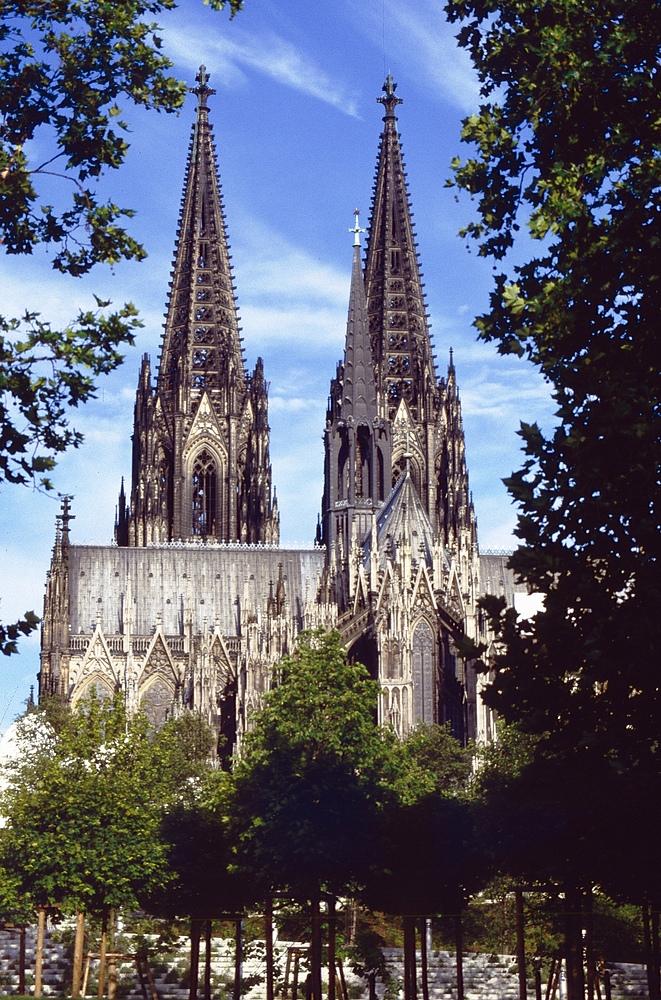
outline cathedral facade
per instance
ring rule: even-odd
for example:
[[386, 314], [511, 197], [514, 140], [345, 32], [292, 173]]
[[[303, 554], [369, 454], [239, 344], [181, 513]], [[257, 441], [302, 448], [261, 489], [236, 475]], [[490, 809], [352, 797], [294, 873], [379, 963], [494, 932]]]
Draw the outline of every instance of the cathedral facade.
[[[62, 505], [47, 585], [42, 631], [40, 696], [56, 693], [75, 703], [93, 688], [101, 695], [123, 691], [130, 712], [142, 707], [155, 724], [187, 708], [200, 712], [218, 730], [224, 754], [230, 754], [271, 684], [274, 663], [293, 648], [298, 632], [310, 628], [338, 628], [352, 660], [361, 661], [382, 686], [379, 719], [403, 736], [418, 723], [449, 723], [458, 738], [489, 738], [489, 716], [480, 702], [476, 673], [456, 655], [454, 643], [462, 634], [479, 635], [477, 599], [481, 591], [476, 517], [469, 489], [459, 395], [452, 355], [444, 378], [435, 369], [396, 114], [399, 99], [390, 76], [379, 99], [384, 113], [364, 256], [357, 214], [344, 357], [331, 381], [325, 431], [324, 489], [316, 539], [305, 551], [279, 546], [279, 517], [270, 464], [267, 384], [261, 358], [249, 373], [244, 362], [208, 100], [213, 93], [202, 66], [195, 87], [197, 106], [189, 151], [162, 345], [156, 375], [147, 356], [142, 360], [135, 406], [131, 487], [120, 491], [113, 546], [89, 546], [71, 543], [69, 501]], [[481, 560], [490, 575], [499, 570]]]

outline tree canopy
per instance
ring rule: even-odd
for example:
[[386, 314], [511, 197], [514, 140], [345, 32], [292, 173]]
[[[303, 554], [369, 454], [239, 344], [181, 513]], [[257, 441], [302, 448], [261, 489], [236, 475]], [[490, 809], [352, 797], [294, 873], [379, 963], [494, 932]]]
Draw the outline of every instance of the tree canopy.
[[[526, 355], [550, 382], [557, 407], [555, 427], [548, 431], [522, 423], [525, 464], [505, 482], [520, 508], [516, 532], [522, 543], [509, 561], [518, 576], [546, 598], [543, 610], [527, 623], [496, 599], [485, 603], [500, 642], [488, 699], [502, 716], [541, 738], [536, 747], [537, 777], [577, 807], [591, 786], [595, 820], [598, 797], [620, 793], [637, 789], [638, 808], [649, 814], [649, 794], [660, 776], [658, 734], [661, 721], [661, 685], [656, 664], [661, 637], [657, 608], [661, 594], [661, 440], [659, 311], [661, 304], [661, 138], [658, 103], [661, 44], [661, 4], [656, 0], [593, 0], [447, 0], [446, 9], [480, 76], [483, 100], [480, 110], [464, 121], [463, 138], [474, 147], [466, 162], [454, 161], [454, 183], [477, 199], [477, 217], [463, 229], [482, 254], [500, 262], [488, 312], [475, 321], [481, 337], [496, 342], [499, 352]], [[508, 255], [515, 244], [519, 254], [525, 228], [534, 242], [526, 243], [527, 262], [515, 266]]]
[[27, 714], [19, 727], [20, 754], [5, 770], [1, 809], [6, 823], [0, 831], [0, 862], [14, 896], [35, 907], [53, 905], [65, 912], [80, 910], [102, 912], [112, 907], [135, 906], [143, 896], [165, 888], [172, 875], [160, 826], [163, 811], [189, 801], [192, 787], [206, 769], [206, 754], [192, 750], [189, 735], [191, 719], [174, 720], [155, 735], [141, 715], [127, 721], [121, 696], [112, 701], [91, 698], [61, 722], [56, 732], [41, 712]]

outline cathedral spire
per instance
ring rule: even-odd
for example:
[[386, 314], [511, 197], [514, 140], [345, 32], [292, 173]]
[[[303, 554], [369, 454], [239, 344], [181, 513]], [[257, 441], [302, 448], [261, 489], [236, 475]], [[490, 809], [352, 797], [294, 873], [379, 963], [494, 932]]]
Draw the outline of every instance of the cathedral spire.
[[209, 119], [208, 99], [213, 93], [205, 67], [201, 66], [192, 92], [198, 97], [188, 156], [159, 368], [154, 389], [148, 358], [144, 360], [137, 394], [133, 443], [133, 474], [127, 544], [138, 545], [192, 538], [221, 541], [278, 542], [278, 515], [271, 501], [267, 388], [260, 359], [251, 379], [245, 367], [213, 135]]
[[216, 92], [208, 86], [209, 77], [202, 65], [196, 79], [198, 84], [192, 91], [198, 99], [187, 165], [166, 322], [158, 376], [158, 393], [168, 415], [190, 412], [205, 391], [223, 408], [236, 406], [235, 392], [245, 386], [245, 372], [220, 184], [207, 99]]
[[330, 554], [340, 547], [344, 573], [349, 571], [349, 560], [352, 548], [361, 543], [371, 526], [372, 511], [382, 504], [390, 488], [391, 470], [391, 427], [378, 413], [376, 382], [371, 350], [361, 258], [359, 211], [355, 210], [355, 225], [350, 231], [354, 237], [351, 283], [345, 345], [344, 363], [338, 366], [337, 377], [332, 380], [325, 436], [325, 483], [322, 504], [323, 539]]
[[397, 86], [389, 74], [377, 101], [385, 108], [384, 124], [377, 164], [365, 265], [365, 282], [369, 322], [379, 395], [380, 414], [392, 419], [401, 400], [405, 400], [413, 417], [420, 421], [433, 415], [427, 412], [431, 401], [425, 394], [427, 387], [435, 383], [433, 359], [411, 210], [395, 110], [402, 101], [395, 93]]
[[365, 231], [359, 227], [359, 209], [354, 211], [355, 225], [351, 231], [354, 235], [353, 259], [345, 351], [344, 372], [341, 411], [344, 420], [351, 416], [355, 420], [366, 419], [370, 421], [377, 416], [377, 403], [374, 370], [372, 363], [364, 284], [360, 253], [360, 234]]

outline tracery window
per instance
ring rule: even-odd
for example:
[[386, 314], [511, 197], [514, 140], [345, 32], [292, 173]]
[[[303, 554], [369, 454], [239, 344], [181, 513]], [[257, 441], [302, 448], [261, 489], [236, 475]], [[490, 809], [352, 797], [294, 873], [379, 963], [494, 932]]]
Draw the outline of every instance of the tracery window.
[[413, 714], [415, 723], [434, 723], [434, 646], [432, 630], [426, 621], [421, 620], [415, 628], [413, 638]]
[[203, 450], [198, 456], [193, 466], [192, 485], [192, 535], [205, 537], [216, 533], [217, 483], [217, 475], [216, 464], [213, 458], [207, 450]]

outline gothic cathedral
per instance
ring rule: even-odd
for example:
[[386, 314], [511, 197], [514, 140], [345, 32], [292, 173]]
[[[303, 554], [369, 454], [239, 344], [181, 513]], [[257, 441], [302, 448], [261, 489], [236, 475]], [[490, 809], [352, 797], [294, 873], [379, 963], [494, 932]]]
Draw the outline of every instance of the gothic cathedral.
[[46, 592], [39, 683], [40, 696], [55, 692], [75, 703], [93, 688], [102, 696], [123, 690], [130, 712], [142, 706], [154, 724], [187, 708], [200, 712], [222, 736], [223, 755], [230, 754], [270, 685], [273, 665], [292, 648], [301, 629], [337, 627], [353, 660], [361, 661], [381, 684], [380, 720], [403, 735], [419, 723], [449, 723], [457, 738], [489, 737], [489, 715], [481, 704], [476, 673], [456, 656], [454, 640], [463, 633], [477, 636], [481, 564], [488, 577], [500, 569], [478, 554], [476, 518], [469, 490], [460, 404], [452, 355], [445, 378], [436, 374], [395, 111], [401, 102], [389, 75], [379, 100], [385, 110], [364, 259], [357, 215], [344, 357], [331, 383], [325, 430], [324, 493], [315, 544], [304, 550], [279, 547], [279, 513], [271, 479], [267, 387], [261, 358], [251, 374], [244, 364], [208, 99], [214, 93], [201, 66], [167, 311], [157, 375], [144, 356], [136, 395], [130, 496], [121, 488], [113, 546], [72, 544], [68, 500], [60, 514]]

